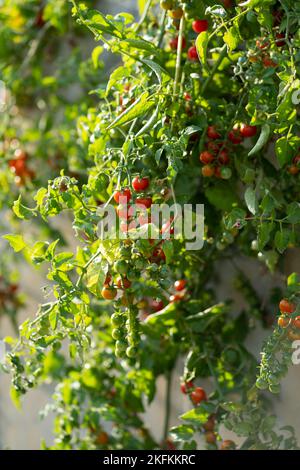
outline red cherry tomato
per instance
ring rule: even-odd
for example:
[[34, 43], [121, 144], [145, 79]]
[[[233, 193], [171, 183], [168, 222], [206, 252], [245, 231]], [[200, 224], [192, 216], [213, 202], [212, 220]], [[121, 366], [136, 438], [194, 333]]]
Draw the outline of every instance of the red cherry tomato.
[[243, 140], [243, 136], [241, 135], [239, 130], [235, 129], [233, 129], [228, 133], [228, 137], [231, 142], [235, 145], [240, 144]]
[[150, 208], [152, 204], [152, 198], [150, 197], [138, 197], [140, 198], [136, 198], [135, 203], [136, 201], [136, 205], [144, 206], [146, 208]]
[[212, 162], [214, 159], [214, 155], [208, 151], [202, 151], [199, 157], [200, 161], [204, 164], [208, 164]]
[[132, 185], [135, 191], [138, 192], [144, 191], [149, 187], [150, 181], [148, 177], [139, 178], [138, 176], [134, 178], [132, 182]]
[[216, 127], [212, 125], [213, 126], [208, 126], [207, 131], [207, 136], [211, 139], [217, 139], [221, 138], [221, 137], [220, 133], [216, 130]]
[[188, 54], [188, 59], [192, 61], [197, 61], [199, 60], [197, 51], [196, 46], [191, 46], [188, 50], [187, 56]]
[[194, 383], [191, 381], [187, 381], [189, 382], [182, 382], [180, 386], [181, 392], [184, 394], [186, 394], [190, 391], [188, 390], [194, 388]]
[[181, 280], [177, 280], [174, 284], [174, 287], [176, 291], [181, 291], [185, 289], [186, 285], [186, 280], [182, 279]]
[[207, 396], [205, 390], [201, 387], [196, 387], [191, 393], [191, 398], [192, 402], [196, 405], [202, 402], [207, 400]]
[[199, 34], [203, 32], [207, 31], [209, 24], [207, 20], [194, 20], [192, 24], [192, 28], [195, 32]]
[[279, 306], [280, 312], [290, 314], [294, 313], [294, 312], [296, 309], [295, 305], [286, 299], [282, 299], [279, 304]]
[[247, 138], [248, 137], [252, 137], [256, 135], [257, 131], [257, 127], [255, 126], [251, 126], [243, 123], [240, 127], [240, 132], [242, 136]]
[[113, 196], [115, 201], [119, 204], [120, 202], [120, 198], [121, 198], [125, 199], [121, 201], [124, 203], [125, 201], [126, 203], [130, 201], [131, 197], [131, 192], [128, 188], [124, 188], [126, 189], [123, 189], [115, 191]]

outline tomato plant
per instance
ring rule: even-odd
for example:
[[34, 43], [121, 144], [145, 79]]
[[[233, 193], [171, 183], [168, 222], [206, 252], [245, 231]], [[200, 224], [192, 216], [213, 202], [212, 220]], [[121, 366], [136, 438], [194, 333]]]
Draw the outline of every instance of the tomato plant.
[[[32, 388], [51, 380], [56, 386], [52, 401], [41, 414], [55, 413], [55, 443], [43, 443], [45, 449], [150, 449], [165, 448], [196, 449], [200, 440], [207, 449], [266, 449], [299, 448], [293, 428], [278, 429], [275, 418], [269, 411], [267, 392], [280, 393], [280, 383], [292, 362], [292, 341], [299, 339], [300, 281], [297, 273], [286, 273], [283, 268], [285, 256], [299, 247], [299, 119], [295, 95], [299, 90], [300, 11], [297, 2], [272, 0], [216, 3], [209, 0], [138, 1], [142, 18], [136, 21], [131, 14], [106, 15], [74, 0], [70, 9], [63, 1], [63, 16], [50, 0], [42, 12], [38, 2], [30, 2], [28, 10], [5, 1], [3, 41], [11, 36], [11, 50], [1, 56], [1, 69], [14, 101], [3, 129], [3, 206], [8, 210], [14, 198], [11, 232], [6, 238], [14, 250], [36, 266], [48, 266], [46, 301], [39, 306], [36, 317], [20, 326], [20, 337], [7, 339], [10, 348], [3, 370], [12, 374], [13, 398], [17, 402]], [[180, 205], [205, 203], [204, 244], [201, 250], [187, 248], [185, 235], [176, 236], [176, 214], [166, 216], [156, 238], [137, 236], [142, 231], [156, 227], [150, 207], [164, 203], [170, 207], [177, 201]], [[162, 439], [152, 435], [141, 415], [155, 397], [158, 376], [166, 378], [166, 404]], [[173, 372], [180, 358], [185, 361], [178, 387], [190, 402], [190, 410], [180, 415], [180, 425], [170, 428]], [[218, 274], [230, 262], [234, 271], [232, 287], [243, 297], [243, 309], [233, 305], [231, 295], [219, 301]], [[43, 61], [57, 49], [58, 36], [72, 39], [66, 65], [58, 53], [56, 73], [44, 76]], [[242, 258], [254, 263], [257, 271], [263, 270], [266, 285], [280, 278], [280, 285], [262, 294], [239, 263]], [[246, 348], [247, 337], [257, 326], [272, 328], [261, 350], [261, 362]], [[112, 205], [120, 232], [106, 239], [98, 234], [105, 210]], [[65, 213], [72, 217], [74, 244], [68, 247], [61, 232], [51, 228], [52, 217], [62, 221]], [[39, 120], [28, 116], [30, 126], [19, 131], [16, 109], [22, 110], [32, 102]], [[89, 60], [81, 58], [80, 37], [94, 37], [97, 42]], [[120, 61], [109, 74], [100, 58], [105, 49]], [[67, 102], [65, 94], [73, 82], [81, 86], [80, 98]], [[236, 433], [240, 446], [222, 435], [224, 428]], [[39, 237], [23, 229], [34, 224]], [[28, 58], [24, 46], [33, 46]], [[209, 378], [208, 388], [202, 383]]]

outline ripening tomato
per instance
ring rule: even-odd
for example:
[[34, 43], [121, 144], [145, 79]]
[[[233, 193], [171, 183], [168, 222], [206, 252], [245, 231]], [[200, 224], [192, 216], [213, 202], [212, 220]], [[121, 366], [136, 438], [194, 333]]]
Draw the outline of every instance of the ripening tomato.
[[295, 305], [286, 299], [282, 299], [279, 304], [279, 306], [280, 312], [290, 314], [294, 313], [295, 309], [296, 309]]
[[293, 326], [298, 329], [300, 329], [300, 316], [296, 316], [298, 317], [295, 317], [292, 321]]
[[197, 61], [199, 60], [196, 46], [191, 46], [188, 50], [187, 56], [188, 54], [188, 59], [192, 61]]
[[101, 292], [102, 297], [107, 300], [112, 300], [116, 297], [117, 293], [117, 291], [114, 287], [104, 286]]
[[221, 444], [220, 450], [234, 450], [236, 447], [236, 445], [234, 441], [230, 440], [224, 440]]
[[188, 381], [186, 382], [182, 382], [180, 386], [181, 392], [184, 394], [186, 394], [190, 391], [188, 390], [194, 388], [194, 383], [192, 381]]
[[201, 152], [199, 157], [200, 161], [204, 164], [208, 164], [212, 162], [214, 159], [214, 155], [208, 151], [205, 151]]
[[169, 10], [168, 15], [173, 19], [181, 19], [183, 15], [183, 11], [180, 7], [173, 10]]
[[209, 431], [205, 433], [205, 439], [208, 444], [214, 444], [216, 441], [216, 434], [214, 432], [210, 431]]
[[205, 401], [207, 400], [207, 396], [205, 390], [201, 387], [196, 387], [191, 393], [190, 397], [191, 397], [192, 402], [196, 405], [203, 401]]
[[287, 328], [289, 326], [290, 322], [290, 318], [289, 318], [285, 316], [281, 316], [279, 317], [277, 322], [279, 327], [283, 328]]
[[136, 205], [144, 206], [144, 208], [150, 208], [152, 204], [152, 198], [150, 197], [138, 197], [140, 198], [136, 198]]
[[192, 26], [193, 31], [199, 34], [203, 32], [207, 31], [209, 25], [208, 21], [204, 19], [205, 20], [197, 20], [193, 21]]
[[205, 431], [213, 431], [215, 426], [215, 420], [214, 416], [210, 416], [207, 421], [203, 424], [203, 427]]
[[131, 197], [131, 193], [130, 189], [126, 188], [124, 189], [123, 189], [115, 191], [113, 196], [115, 201], [119, 204], [120, 200], [120, 198], [123, 198], [122, 203], [127, 203], [130, 201]]
[[204, 165], [201, 170], [203, 176], [206, 177], [212, 177], [214, 174], [214, 167], [210, 165]]
[[186, 280], [182, 279], [181, 280], [177, 280], [174, 284], [174, 287], [176, 291], [181, 291], [185, 289], [186, 285]]
[[215, 126], [213, 124], [212, 126], [208, 126], [207, 131], [207, 135], [209, 138], [214, 140], [217, 139], [221, 138], [221, 136], [219, 132], [217, 131]]
[[138, 176], [133, 179], [132, 184], [133, 187], [136, 192], [140, 192], [144, 191], [149, 187], [150, 181], [148, 177], [140, 177]]
[[298, 166], [294, 165], [291, 165], [288, 169], [289, 173], [292, 175], [297, 175], [299, 173], [300, 169], [299, 170]]
[[127, 289], [131, 287], [131, 281], [130, 281], [125, 277], [119, 277], [117, 281], [117, 285], [119, 289]]
[[[169, 45], [172, 50], [177, 50], [178, 46], [178, 37], [175, 37], [170, 40]], [[185, 49], [186, 47], [186, 40], [184, 36], [182, 39], [182, 49]]]
[[109, 440], [108, 434], [105, 432], [104, 431], [100, 432], [97, 436], [97, 438], [96, 440], [99, 445], [107, 445], [107, 444]]
[[263, 57], [262, 62], [265, 67], [268, 68], [270, 67], [275, 68], [279, 65], [268, 56], [267, 55]]
[[248, 125], [244, 123], [242, 123], [240, 127], [240, 132], [242, 136], [247, 138], [248, 137], [252, 137], [256, 135], [257, 131], [257, 127], [255, 126]]

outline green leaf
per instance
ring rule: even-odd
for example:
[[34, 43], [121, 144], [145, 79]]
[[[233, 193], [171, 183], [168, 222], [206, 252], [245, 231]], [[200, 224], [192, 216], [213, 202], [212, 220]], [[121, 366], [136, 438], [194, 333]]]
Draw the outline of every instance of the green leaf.
[[275, 146], [275, 151], [280, 167], [284, 167], [283, 166], [291, 161], [300, 144], [300, 138], [296, 136], [290, 136], [286, 135], [286, 136], [280, 138], [276, 141]]
[[205, 190], [205, 195], [210, 203], [218, 209], [220, 210], [227, 211], [231, 210], [233, 205], [238, 202], [238, 197], [237, 197], [234, 189], [230, 185], [223, 182], [219, 182], [218, 186], [211, 186]]
[[255, 190], [250, 187], [248, 187], [245, 192], [244, 198], [248, 209], [253, 215], [255, 215], [257, 211], [257, 201], [256, 194]]
[[196, 40], [196, 46], [198, 54], [200, 61], [204, 64], [206, 64], [207, 56], [207, 48], [209, 40], [209, 35], [208, 31], [206, 31], [199, 34]]
[[30, 219], [34, 214], [32, 210], [22, 205], [21, 200], [21, 194], [18, 199], [19, 200], [14, 201], [13, 207], [13, 211], [18, 218], [23, 219]]
[[57, 306], [55, 305], [51, 310], [49, 314], [49, 322], [52, 329], [55, 330], [57, 326], [58, 318], [59, 313], [58, 310]]
[[93, 49], [92, 54], [91, 56], [93, 65], [95, 69], [97, 69], [99, 65], [99, 58], [102, 53], [104, 49], [102, 46], [98, 46]]
[[277, 231], [275, 235], [275, 246], [280, 253], [283, 253], [286, 249], [288, 246], [290, 239], [290, 234], [291, 234], [290, 230], [286, 229], [282, 229], [281, 231]]
[[10, 245], [14, 250], [16, 252], [22, 251], [26, 246], [26, 244], [24, 240], [22, 235], [4, 235], [3, 238], [9, 241]]
[[258, 228], [258, 247], [260, 251], [263, 250], [263, 249], [268, 242], [269, 242], [271, 233], [274, 227], [274, 223], [270, 223], [266, 222], [267, 223], [262, 223]]
[[147, 2], [147, 0], [137, 0], [138, 10], [140, 15], [144, 12], [145, 6]]
[[246, 218], [246, 212], [242, 209], [238, 208], [234, 208], [229, 214], [224, 217], [225, 228], [226, 227], [229, 231], [230, 230], [236, 227], [241, 228], [245, 225], [246, 225], [245, 216]]
[[295, 201], [287, 206], [287, 215], [285, 219], [285, 221], [286, 221], [292, 224], [296, 224], [300, 223], [300, 203], [299, 203]]
[[173, 257], [174, 253], [174, 249], [172, 240], [165, 240], [162, 245], [162, 249], [166, 257], [166, 262], [168, 265], [171, 261]]
[[175, 440], [188, 441], [192, 438], [195, 432], [194, 428], [192, 426], [186, 425], [182, 425], [171, 428], [170, 431], [171, 438]]
[[144, 92], [137, 100], [122, 113], [108, 126], [107, 130], [114, 128], [114, 127], [123, 125], [144, 114], [148, 111], [155, 105], [154, 101], [149, 101], [149, 92]]
[[237, 25], [233, 25], [228, 31], [226, 31], [223, 37], [224, 41], [227, 45], [230, 52], [237, 48], [240, 42], [240, 38], [241, 40], [239, 29]]
[[180, 416], [180, 419], [192, 422], [198, 425], [204, 424], [208, 419], [210, 415], [213, 411], [214, 409], [214, 405], [212, 404], [206, 403], [202, 403], [196, 408], [192, 409]]

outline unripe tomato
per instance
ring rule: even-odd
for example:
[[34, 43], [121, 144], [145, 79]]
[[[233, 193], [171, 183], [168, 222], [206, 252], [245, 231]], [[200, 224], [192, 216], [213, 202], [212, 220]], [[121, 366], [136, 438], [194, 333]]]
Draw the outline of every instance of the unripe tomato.
[[294, 313], [296, 306], [292, 303], [286, 299], [282, 299], [279, 304], [279, 306], [280, 312], [290, 314]]
[[165, 10], [169, 10], [171, 9], [173, 5], [173, 1], [171, 0], [161, 0], [160, 3], [160, 7]]
[[232, 174], [232, 172], [230, 168], [226, 167], [222, 167], [220, 170], [220, 174], [221, 178], [226, 180], [231, 178]]
[[183, 394], [187, 394], [189, 391], [189, 389], [194, 388], [194, 383], [191, 381], [187, 381], [189, 382], [182, 382], [180, 386], [181, 391]]
[[300, 329], [300, 316], [296, 316], [298, 317], [295, 317], [292, 321], [293, 326], [298, 329]]
[[257, 132], [257, 127], [255, 126], [251, 126], [243, 123], [240, 127], [240, 132], [243, 137], [247, 137], [246, 138], [255, 136]]
[[139, 178], [138, 176], [134, 178], [132, 182], [132, 185], [135, 191], [138, 192], [145, 191], [149, 186], [149, 184], [150, 182], [148, 177]]
[[117, 293], [117, 290], [115, 288], [106, 286], [102, 289], [101, 293], [102, 297], [107, 300], [112, 300], [116, 297]]
[[208, 126], [207, 131], [207, 135], [209, 138], [214, 140], [217, 139], [221, 138], [221, 136], [219, 132], [217, 131], [215, 126], [213, 124], [212, 126]]
[[180, 291], [184, 290], [184, 289], [186, 285], [186, 280], [182, 279], [183, 280], [178, 280], [174, 283], [174, 287], [176, 291]]
[[214, 174], [214, 167], [210, 165], [204, 165], [201, 170], [203, 176], [206, 177], [212, 177]]
[[131, 192], [128, 188], [124, 188], [126, 189], [123, 189], [115, 191], [113, 196], [115, 201], [119, 204], [121, 196], [124, 200], [122, 202], [122, 203], [127, 202], [127, 203], [130, 201], [131, 197]]
[[176, 19], [181, 19], [183, 15], [183, 11], [182, 8], [177, 8], [173, 10], [169, 10], [168, 14], [171, 18]]
[[290, 322], [290, 318], [289, 318], [285, 316], [280, 316], [278, 319], [278, 326], [282, 328], [287, 328], [289, 326]]
[[150, 208], [152, 204], [152, 198], [150, 197], [140, 197], [135, 199], [137, 200], [135, 201], [137, 205], [144, 206], [146, 208]]
[[203, 401], [205, 401], [207, 400], [207, 396], [205, 390], [201, 387], [197, 387], [192, 391], [190, 396], [192, 401], [195, 404], [193, 405], [197, 405]]
[[200, 161], [204, 164], [208, 164], [212, 162], [214, 159], [214, 155], [208, 151], [205, 151], [201, 152], [199, 157]]
[[210, 431], [205, 433], [205, 439], [208, 444], [214, 444], [216, 441], [216, 436], [214, 432], [213, 432]]
[[199, 34], [200, 33], [207, 31], [209, 24], [207, 20], [194, 20], [192, 24], [192, 28], [194, 31], [195, 32]]
[[221, 444], [221, 445], [220, 449], [223, 450], [234, 450], [236, 447], [236, 445], [234, 441], [230, 440], [224, 440]]
[[129, 266], [128, 264], [125, 260], [117, 260], [114, 264], [114, 269], [117, 273], [125, 275], [128, 271]]
[[188, 59], [192, 61], [197, 61], [199, 60], [196, 46], [191, 46], [188, 50], [187, 56], [188, 54]]
[[127, 346], [126, 353], [127, 357], [132, 358], [137, 356], [138, 350], [135, 346], [129, 346], [128, 348]]

